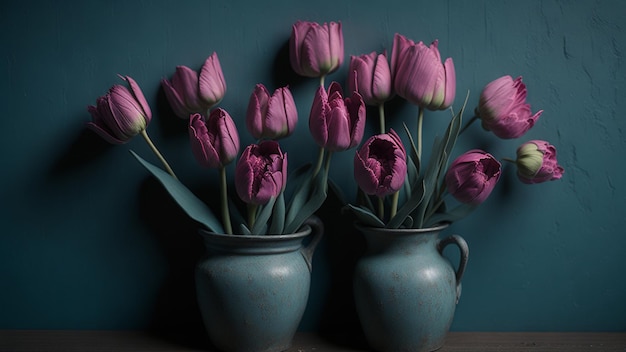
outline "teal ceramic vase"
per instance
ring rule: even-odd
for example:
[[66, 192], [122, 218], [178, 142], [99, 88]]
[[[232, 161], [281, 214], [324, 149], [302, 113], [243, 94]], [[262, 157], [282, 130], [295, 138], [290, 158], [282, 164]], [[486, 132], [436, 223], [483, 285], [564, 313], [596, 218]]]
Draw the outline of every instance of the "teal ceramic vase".
[[[413, 352], [434, 351], [443, 346], [445, 338], [453, 319], [455, 308], [461, 293], [461, 278], [465, 269], [468, 257], [468, 246], [461, 236], [453, 235], [439, 240], [439, 234], [447, 225], [424, 229], [385, 229], [356, 225], [366, 238], [367, 252], [357, 262], [354, 279], [354, 295], [357, 312], [367, 341], [372, 348], [378, 351], [409, 351]], [[460, 263], [458, 269], [454, 269], [449, 261], [442, 256], [443, 248], [450, 244], [456, 244], [460, 250]]]
[[311, 264], [314, 250], [321, 237], [323, 230], [321, 220], [312, 217], [303, 226], [299, 232], [293, 234], [252, 236], [217, 234], [201, 230], [207, 254], [196, 266], [196, 284], [198, 301], [204, 324], [213, 345], [222, 351], [235, 352], [286, 351], [290, 346], [305, 309], [309, 297]]

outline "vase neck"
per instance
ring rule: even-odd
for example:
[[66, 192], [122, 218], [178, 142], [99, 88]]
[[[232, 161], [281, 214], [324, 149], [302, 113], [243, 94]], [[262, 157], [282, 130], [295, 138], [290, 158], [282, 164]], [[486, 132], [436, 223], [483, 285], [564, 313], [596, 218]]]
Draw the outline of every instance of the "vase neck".
[[398, 251], [402, 252], [427, 251], [437, 251], [438, 236], [441, 228], [431, 230], [415, 229], [399, 229], [401, 230], [387, 229], [361, 228], [361, 231], [364, 235], [370, 252], [383, 251]]

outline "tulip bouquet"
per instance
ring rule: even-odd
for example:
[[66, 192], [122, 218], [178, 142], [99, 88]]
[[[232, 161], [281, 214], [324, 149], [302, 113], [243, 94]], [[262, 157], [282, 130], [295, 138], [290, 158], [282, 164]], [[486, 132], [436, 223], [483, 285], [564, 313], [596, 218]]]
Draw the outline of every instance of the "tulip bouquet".
[[[360, 189], [358, 204], [347, 206], [363, 224], [375, 227], [398, 228], [425, 228], [441, 223], [451, 223], [467, 215], [486, 199], [494, 188], [501, 174], [501, 163], [488, 152], [476, 149], [465, 152], [447, 165], [457, 139], [471, 123], [480, 119], [485, 130], [491, 131], [498, 137], [505, 139], [518, 138], [531, 128], [542, 112], [531, 113], [530, 105], [526, 103], [527, 91], [521, 77], [514, 79], [504, 76], [488, 84], [483, 90], [473, 118], [462, 128], [462, 118], [468, 98], [458, 112], [454, 113], [443, 136], [436, 138], [428, 161], [423, 168], [422, 131], [425, 110], [439, 110], [450, 109], [455, 97], [456, 83], [453, 59], [448, 58], [442, 63], [436, 40], [429, 47], [421, 42], [416, 43], [397, 33], [394, 38], [390, 63], [384, 53], [373, 53], [351, 57], [348, 82], [351, 88], [361, 93], [367, 104], [378, 107], [381, 133], [368, 138], [356, 153], [354, 160], [354, 176]], [[517, 159], [503, 159], [517, 165], [519, 179], [525, 183], [538, 183], [561, 178], [564, 169], [557, 164], [555, 147], [544, 141], [534, 140], [521, 145], [517, 151]], [[384, 103], [396, 95], [418, 107], [417, 126], [414, 134], [404, 125], [410, 147], [408, 153], [400, 137], [393, 129], [385, 130]], [[446, 208], [446, 198], [449, 194], [461, 204], [451, 209]]]
[[[487, 85], [481, 94], [475, 116], [462, 128], [462, 118], [468, 98], [458, 112], [454, 113], [443, 136], [436, 139], [428, 163], [423, 167], [422, 130], [425, 110], [452, 110], [456, 90], [455, 69], [451, 57], [442, 63], [437, 40], [428, 46], [395, 34], [390, 63], [385, 52], [351, 57], [347, 83], [347, 95], [336, 80], [325, 86], [325, 77], [343, 64], [344, 48], [341, 23], [323, 23], [299, 21], [293, 25], [289, 42], [291, 67], [299, 75], [319, 79], [320, 84], [315, 93], [309, 116], [309, 129], [320, 150], [318, 160], [289, 172], [287, 153], [281, 149], [280, 140], [291, 135], [298, 120], [296, 104], [288, 86], [279, 88], [272, 93], [262, 84], [257, 84], [250, 95], [245, 120], [245, 128], [259, 142], [246, 146], [240, 154], [240, 140], [236, 123], [225, 109], [217, 106], [226, 93], [226, 83], [216, 52], [208, 57], [199, 72], [185, 66], [178, 66], [171, 79], [163, 79], [161, 83], [168, 101], [175, 115], [187, 121], [191, 151], [200, 165], [220, 171], [220, 217], [180, 182], [167, 162], [145, 132], [152, 117], [150, 108], [138, 84], [128, 76], [122, 77], [131, 88], [115, 85], [88, 110], [93, 117], [87, 126], [112, 144], [124, 144], [137, 134], [142, 135], [163, 165], [164, 170], [150, 163], [131, 151], [137, 160], [154, 175], [188, 215], [212, 232], [234, 234], [277, 234], [294, 233], [323, 204], [328, 192], [328, 179], [331, 155], [358, 147], [354, 157], [354, 176], [360, 190], [357, 204], [345, 205], [366, 225], [391, 228], [419, 228], [459, 219], [485, 200], [496, 185], [501, 173], [501, 163], [483, 150], [469, 150], [447, 165], [458, 137], [473, 122], [480, 119], [483, 127], [501, 138], [518, 138], [531, 128], [542, 112], [532, 113], [526, 101], [526, 88], [521, 79], [504, 76]], [[555, 147], [544, 141], [534, 140], [519, 146], [516, 160], [506, 159], [517, 165], [519, 178], [526, 183], [537, 183], [560, 178], [564, 170], [557, 164]], [[409, 148], [405, 148], [401, 137], [395, 130], [385, 128], [384, 104], [396, 95], [419, 107], [415, 134], [404, 125]], [[379, 108], [380, 133], [370, 137], [361, 145], [365, 129], [366, 104]], [[226, 166], [236, 160], [234, 184], [238, 199], [229, 198]], [[450, 210], [445, 205], [446, 195], [451, 195], [462, 204]]]
[[[320, 87], [316, 90], [309, 118], [310, 132], [320, 148], [318, 161], [298, 167], [288, 176], [287, 153], [282, 151], [279, 140], [292, 134], [298, 119], [296, 104], [288, 87], [277, 88], [272, 94], [263, 84], [257, 84], [249, 98], [245, 123], [246, 130], [259, 142], [247, 146], [240, 154], [240, 140], [236, 123], [225, 109], [217, 107], [226, 92], [226, 83], [216, 52], [207, 58], [199, 73], [186, 66], [178, 66], [172, 78], [161, 81], [166, 97], [175, 115], [187, 121], [191, 149], [198, 163], [204, 167], [218, 169], [220, 176], [220, 216], [216, 216], [213, 211], [180, 182], [167, 162], [149, 138], [146, 129], [152, 117], [150, 108], [136, 82], [131, 77], [122, 77], [130, 84], [130, 89], [116, 84], [105, 96], [99, 98], [97, 105], [88, 108], [93, 120], [86, 125], [112, 144], [123, 144], [139, 133], [144, 137], [163, 165], [164, 170], [152, 164], [131, 151], [134, 157], [163, 184], [165, 188], [187, 214], [209, 230], [218, 233], [255, 235], [293, 233], [319, 208], [327, 197], [330, 160], [333, 153], [355, 148], [363, 138], [365, 119], [365, 103], [359, 94], [353, 91], [345, 97], [341, 86], [335, 81], [326, 89], [323, 82], [326, 75], [337, 70], [343, 61], [343, 38], [340, 23], [323, 24], [298, 22], [292, 27], [290, 58], [293, 69], [300, 75], [320, 78]], [[236, 160], [234, 184], [238, 199], [229, 198], [226, 166]]]

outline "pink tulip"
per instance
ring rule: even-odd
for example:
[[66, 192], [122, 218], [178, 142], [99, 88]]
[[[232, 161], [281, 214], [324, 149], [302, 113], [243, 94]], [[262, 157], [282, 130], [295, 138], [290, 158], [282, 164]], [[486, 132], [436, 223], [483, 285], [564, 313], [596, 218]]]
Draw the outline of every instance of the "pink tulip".
[[239, 150], [239, 136], [235, 125], [231, 117], [225, 110], [219, 108], [212, 111], [206, 121], [201, 114], [192, 114], [189, 123], [189, 134], [192, 151], [196, 159], [202, 166], [210, 168], [218, 168], [226, 165], [236, 158]]
[[355, 147], [361, 142], [364, 133], [366, 110], [364, 101], [358, 92], [354, 91], [350, 98], [343, 98], [343, 92], [341, 86], [336, 82], [331, 82], [327, 93], [323, 87], [319, 87], [315, 95], [309, 118], [309, 127], [312, 135], [317, 144], [329, 151], [342, 151]]
[[395, 33], [391, 61], [391, 71], [395, 90], [397, 94], [411, 103], [430, 110], [442, 110], [447, 108], [454, 102], [456, 86], [455, 70], [453, 60], [448, 57], [442, 65], [437, 39], [429, 47], [420, 42], [416, 44], [412, 41], [399, 34]]
[[357, 152], [354, 159], [354, 173], [355, 179], [360, 188], [367, 194], [382, 197], [394, 193], [402, 187], [407, 173], [406, 152], [400, 138], [392, 128], [389, 133], [376, 135], [369, 138]]
[[358, 91], [367, 105], [377, 106], [390, 99], [392, 84], [390, 67], [385, 54], [378, 54], [374, 51], [369, 54], [358, 56], [351, 56], [348, 77], [348, 85], [349, 91]]
[[214, 53], [206, 59], [199, 74], [195, 71], [185, 66], [178, 66], [171, 80], [163, 79], [161, 81], [165, 94], [176, 116], [183, 119], [188, 119], [191, 114], [198, 113], [206, 115], [208, 110], [221, 101], [225, 94], [226, 90], [226, 85], [220, 63], [216, 53]]
[[292, 95], [288, 87], [277, 88], [271, 96], [265, 86], [261, 84], [257, 84], [250, 98], [247, 110], [246, 127], [253, 137], [257, 139], [277, 139], [291, 135], [293, 132], [297, 123], [298, 115], [296, 105]]
[[528, 131], [535, 123], [544, 110], [537, 111], [533, 116], [530, 107], [526, 102], [527, 90], [521, 76], [513, 80], [511, 76], [503, 76], [487, 84], [481, 93], [478, 110], [479, 117], [481, 118], [483, 129], [492, 131], [497, 136], [504, 139], [518, 138]]
[[127, 82], [130, 88], [119, 85], [115, 85], [109, 89], [108, 93], [98, 98], [96, 106], [88, 106], [88, 110], [92, 117], [92, 121], [87, 123], [86, 126], [95, 132], [108, 142], [114, 144], [122, 144], [127, 142], [134, 136], [146, 129], [152, 117], [150, 108], [138, 84], [129, 76], [120, 77]]
[[315, 22], [297, 21], [292, 27], [292, 31], [289, 44], [290, 48], [290, 60], [293, 70], [300, 75], [308, 77], [321, 77], [337, 70], [343, 62], [344, 56], [344, 44], [341, 23], [332, 22], [321, 25]]
[[564, 169], [558, 164], [556, 156], [557, 152], [554, 146], [545, 141], [539, 140], [532, 140], [520, 146], [517, 150], [517, 173], [520, 180], [525, 183], [530, 184], [540, 183], [548, 181], [560, 179], [564, 173]]
[[253, 144], [245, 148], [237, 164], [235, 171], [235, 182], [236, 190], [240, 198], [246, 203], [258, 205], [266, 204], [273, 197], [277, 197], [285, 187], [287, 175], [287, 154], [282, 152], [277, 141], [267, 140], [257, 144]]
[[477, 205], [481, 203], [487, 198], [494, 188], [501, 174], [501, 164], [490, 154], [478, 149], [474, 149], [467, 152], [458, 157], [450, 166], [445, 176], [445, 180], [448, 192], [461, 202]]

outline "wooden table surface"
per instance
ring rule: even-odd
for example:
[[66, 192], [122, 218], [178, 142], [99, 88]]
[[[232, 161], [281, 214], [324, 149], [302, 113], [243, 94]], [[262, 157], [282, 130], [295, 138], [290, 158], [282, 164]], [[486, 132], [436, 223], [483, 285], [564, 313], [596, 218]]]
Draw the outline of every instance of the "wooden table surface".
[[[164, 338], [154, 334], [138, 331], [102, 331], [80, 330], [0, 330], [0, 351], [22, 352], [31, 351], [61, 351], [66, 352], [79, 351], [83, 352], [100, 351], [211, 351], [208, 344], [189, 343]], [[560, 351], [567, 352], [590, 351], [626, 351], [626, 333], [596, 332], [570, 332], [564, 333], [552, 332], [450, 332], [445, 343], [439, 352], [537, 351]], [[369, 351], [363, 342], [345, 342], [348, 340], [324, 338], [313, 333], [298, 333], [289, 352], [344, 352]]]

